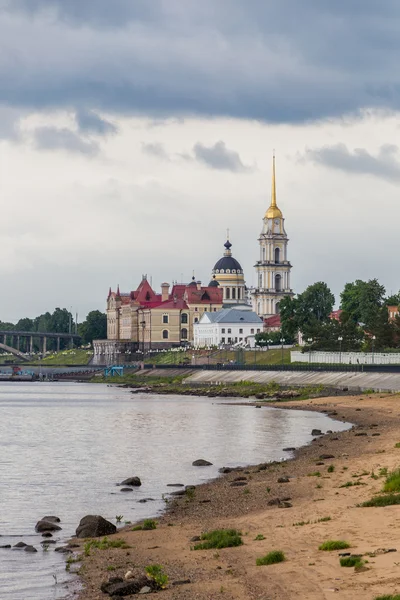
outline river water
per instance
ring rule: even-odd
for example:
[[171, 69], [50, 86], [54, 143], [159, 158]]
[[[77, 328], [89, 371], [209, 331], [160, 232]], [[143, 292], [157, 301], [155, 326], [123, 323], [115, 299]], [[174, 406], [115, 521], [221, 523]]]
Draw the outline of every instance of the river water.
[[[350, 425], [330, 420], [326, 415], [305, 411], [291, 411], [268, 408], [258, 410], [223, 399], [171, 396], [133, 395], [129, 390], [100, 384], [56, 383], [0, 383], [0, 546], [23, 541], [36, 547], [39, 552], [32, 554], [20, 550], [0, 549], [0, 600], [51, 600], [65, 598], [73, 585], [72, 576], [66, 573], [64, 558], [53, 550], [73, 534], [81, 518], [87, 514], [100, 514], [115, 523], [117, 515], [123, 515], [122, 521], [135, 521], [159, 513], [165, 505], [162, 497], [175, 489], [166, 485], [172, 483], [197, 484], [217, 476], [220, 466], [243, 466], [289, 457], [282, 449], [291, 446], [299, 447], [310, 442], [312, 428], [337, 431], [347, 429]], [[48, 514], [60, 516], [62, 528], [53, 538], [58, 541], [45, 552], [40, 544], [42, 538], [33, 531], [37, 520]], [[143, 485], [132, 492], [122, 492], [115, 484], [135, 474], [141, 478]], [[210, 467], [192, 467], [192, 461], [203, 457], [214, 464]], [[138, 501], [145, 498], [155, 499], [144, 503]]]

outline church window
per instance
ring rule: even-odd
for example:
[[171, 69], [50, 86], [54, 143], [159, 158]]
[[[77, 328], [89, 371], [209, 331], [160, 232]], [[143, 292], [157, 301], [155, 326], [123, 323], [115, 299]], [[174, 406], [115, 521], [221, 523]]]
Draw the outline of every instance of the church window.
[[280, 250], [279, 248], [275, 248], [275, 263], [280, 263]]
[[280, 292], [281, 290], [281, 276], [282, 275], [279, 274], [275, 275], [275, 290], [276, 292]]
[[232, 299], [236, 299], [236, 289], [234, 288], [232, 288]]
[[182, 313], [181, 318], [181, 323], [183, 324], [187, 324], [188, 322], [188, 317], [187, 313]]
[[169, 322], [169, 316], [168, 314], [164, 314], [162, 320], [163, 324], [168, 324]]
[[194, 319], [194, 323], [198, 323], [199, 319], [197, 317]]
[[239, 301], [241, 295], [241, 291], [239, 287], [237, 290], [237, 297]]
[[181, 331], [181, 339], [186, 340], [187, 340], [188, 336], [188, 330], [185, 328], [184, 327]]
[[236, 270], [234, 269], [232, 269], [232, 273], [236, 273]]
[[163, 339], [167, 339], [169, 338], [169, 334], [168, 330], [163, 330], [163, 331], [162, 335]]
[[226, 288], [225, 292], [226, 298], [226, 299], [230, 299], [230, 288]]

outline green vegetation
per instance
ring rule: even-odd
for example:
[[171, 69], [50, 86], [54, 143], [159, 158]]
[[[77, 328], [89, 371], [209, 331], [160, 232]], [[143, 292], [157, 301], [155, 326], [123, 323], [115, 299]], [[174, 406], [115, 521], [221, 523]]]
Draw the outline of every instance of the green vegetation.
[[308, 475], [310, 478], [310, 476], [321, 477], [321, 473], [318, 471], [310, 473]]
[[241, 533], [234, 529], [223, 529], [219, 530], [215, 530], [202, 534], [201, 537], [202, 542], [195, 545], [194, 550], [217, 548], [218, 549], [228, 547], [233, 547], [238, 546], [243, 544], [242, 540]]
[[65, 569], [68, 573], [69, 572], [72, 564], [76, 563], [81, 562], [82, 558], [81, 556], [77, 556], [77, 557], [70, 555], [66, 560], [66, 565]]
[[302, 521], [294, 523], [293, 522], [293, 526], [297, 526], [296, 527], [307, 525], [311, 523], [311, 521], [307, 520], [309, 521]]
[[101, 540], [91, 540], [85, 543], [84, 550], [85, 556], [89, 556], [92, 549], [107, 550], [111, 548], [119, 548], [126, 549], [131, 547], [123, 540], [119, 539], [111, 540], [105, 537]]
[[400, 600], [400, 594], [395, 594], [397, 595], [386, 595], [377, 597], [376, 596], [374, 600]]
[[400, 505], [400, 494], [388, 494], [386, 495], [376, 496], [373, 498], [360, 504], [359, 507], [381, 507], [395, 505]]
[[388, 468], [386, 467], [379, 469], [379, 476], [382, 477], [387, 476], [388, 472]]
[[400, 469], [397, 469], [389, 474], [386, 479], [385, 483], [383, 487], [383, 491], [391, 493], [400, 491]]
[[363, 565], [364, 563], [360, 556], [349, 556], [347, 557], [341, 557], [340, 560], [340, 565], [343, 567], [359, 567]]
[[261, 541], [266, 539], [263, 534], [259, 534], [255, 537], [255, 541]]
[[335, 466], [334, 465], [330, 465], [327, 470], [328, 473], [333, 473], [335, 469]]
[[285, 561], [285, 556], [283, 552], [275, 550], [270, 552], [266, 555], [262, 557], [256, 559], [256, 565], [259, 566], [270, 565], [279, 563]]
[[357, 486], [364, 485], [366, 485], [366, 483], [361, 481], [349, 481], [344, 484], [340, 485], [339, 488], [345, 488]]
[[400, 448], [400, 442], [399, 442], [395, 444], [395, 448]]
[[317, 523], [322, 522], [326, 522], [331, 521], [331, 517], [329, 516], [326, 517], [318, 518]]
[[92, 350], [86, 349], [73, 349], [69, 350], [64, 350], [58, 353], [55, 352], [46, 356], [42, 360], [36, 359], [25, 364], [37, 365], [41, 364], [46, 366], [59, 365], [67, 366], [80, 365], [86, 365], [91, 359], [93, 355]]
[[142, 529], [145, 530], [153, 530], [157, 528], [157, 523], [155, 520], [151, 519], [145, 519], [143, 522]]
[[319, 550], [325, 551], [329, 551], [340, 550], [350, 548], [350, 544], [348, 542], [340, 540], [327, 540], [319, 546]]
[[160, 589], [164, 589], [168, 584], [169, 580], [168, 575], [164, 571], [163, 565], [156, 564], [152, 564], [154, 565], [149, 565], [145, 567], [146, 574], [155, 581], [157, 585]]

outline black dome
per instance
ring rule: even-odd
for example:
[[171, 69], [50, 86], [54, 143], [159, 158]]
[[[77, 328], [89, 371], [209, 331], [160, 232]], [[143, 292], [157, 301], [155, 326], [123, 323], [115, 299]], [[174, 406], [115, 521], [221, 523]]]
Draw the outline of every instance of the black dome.
[[194, 276], [193, 275], [191, 282], [187, 285], [190, 286], [196, 286], [197, 288], [197, 284]]
[[231, 274], [234, 269], [238, 273], [242, 273], [242, 268], [239, 262], [231, 256], [223, 256], [215, 265], [213, 271], [216, 272], [218, 271], [221, 272], [221, 270], [225, 273], [229, 269]]
[[212, 280], [210, 282], [208, 287], [219, 287], [220, 284], [219, 283], [215, 277], [215, 275], [214, 275]]

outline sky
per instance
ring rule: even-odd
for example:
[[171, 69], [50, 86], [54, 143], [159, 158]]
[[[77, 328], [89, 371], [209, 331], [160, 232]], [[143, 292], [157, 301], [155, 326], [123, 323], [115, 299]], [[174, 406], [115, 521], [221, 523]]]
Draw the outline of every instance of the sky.
[[298, 294], [315, 281], [326, 281], [339, 302], [339, 293], [348, 280], [378, 278], [390, 294], [398, 291], [400, 149], [400, 3], [396, 0], [279, 0], [201, 0], [0, 0], [0, 282], [0, 320], [13, 322], [61, 307], [70, 308], [82, 321], [90, 310], [104, 310], [109, 287], [126, 291], [136, 289], [144, 273], [158, 292], [163, 281], [189, 281], [192, 275], [208, 284], [214, 263], [221, 257], [228, 227], [234, 256], [241, 262], [248, 287], [255, 283], [254, 263], [259, 258], [258, 239], [270, 200], [272, 153], [276, 153], [277, 201], [284, 215], [289, 242], [293, 290]]

